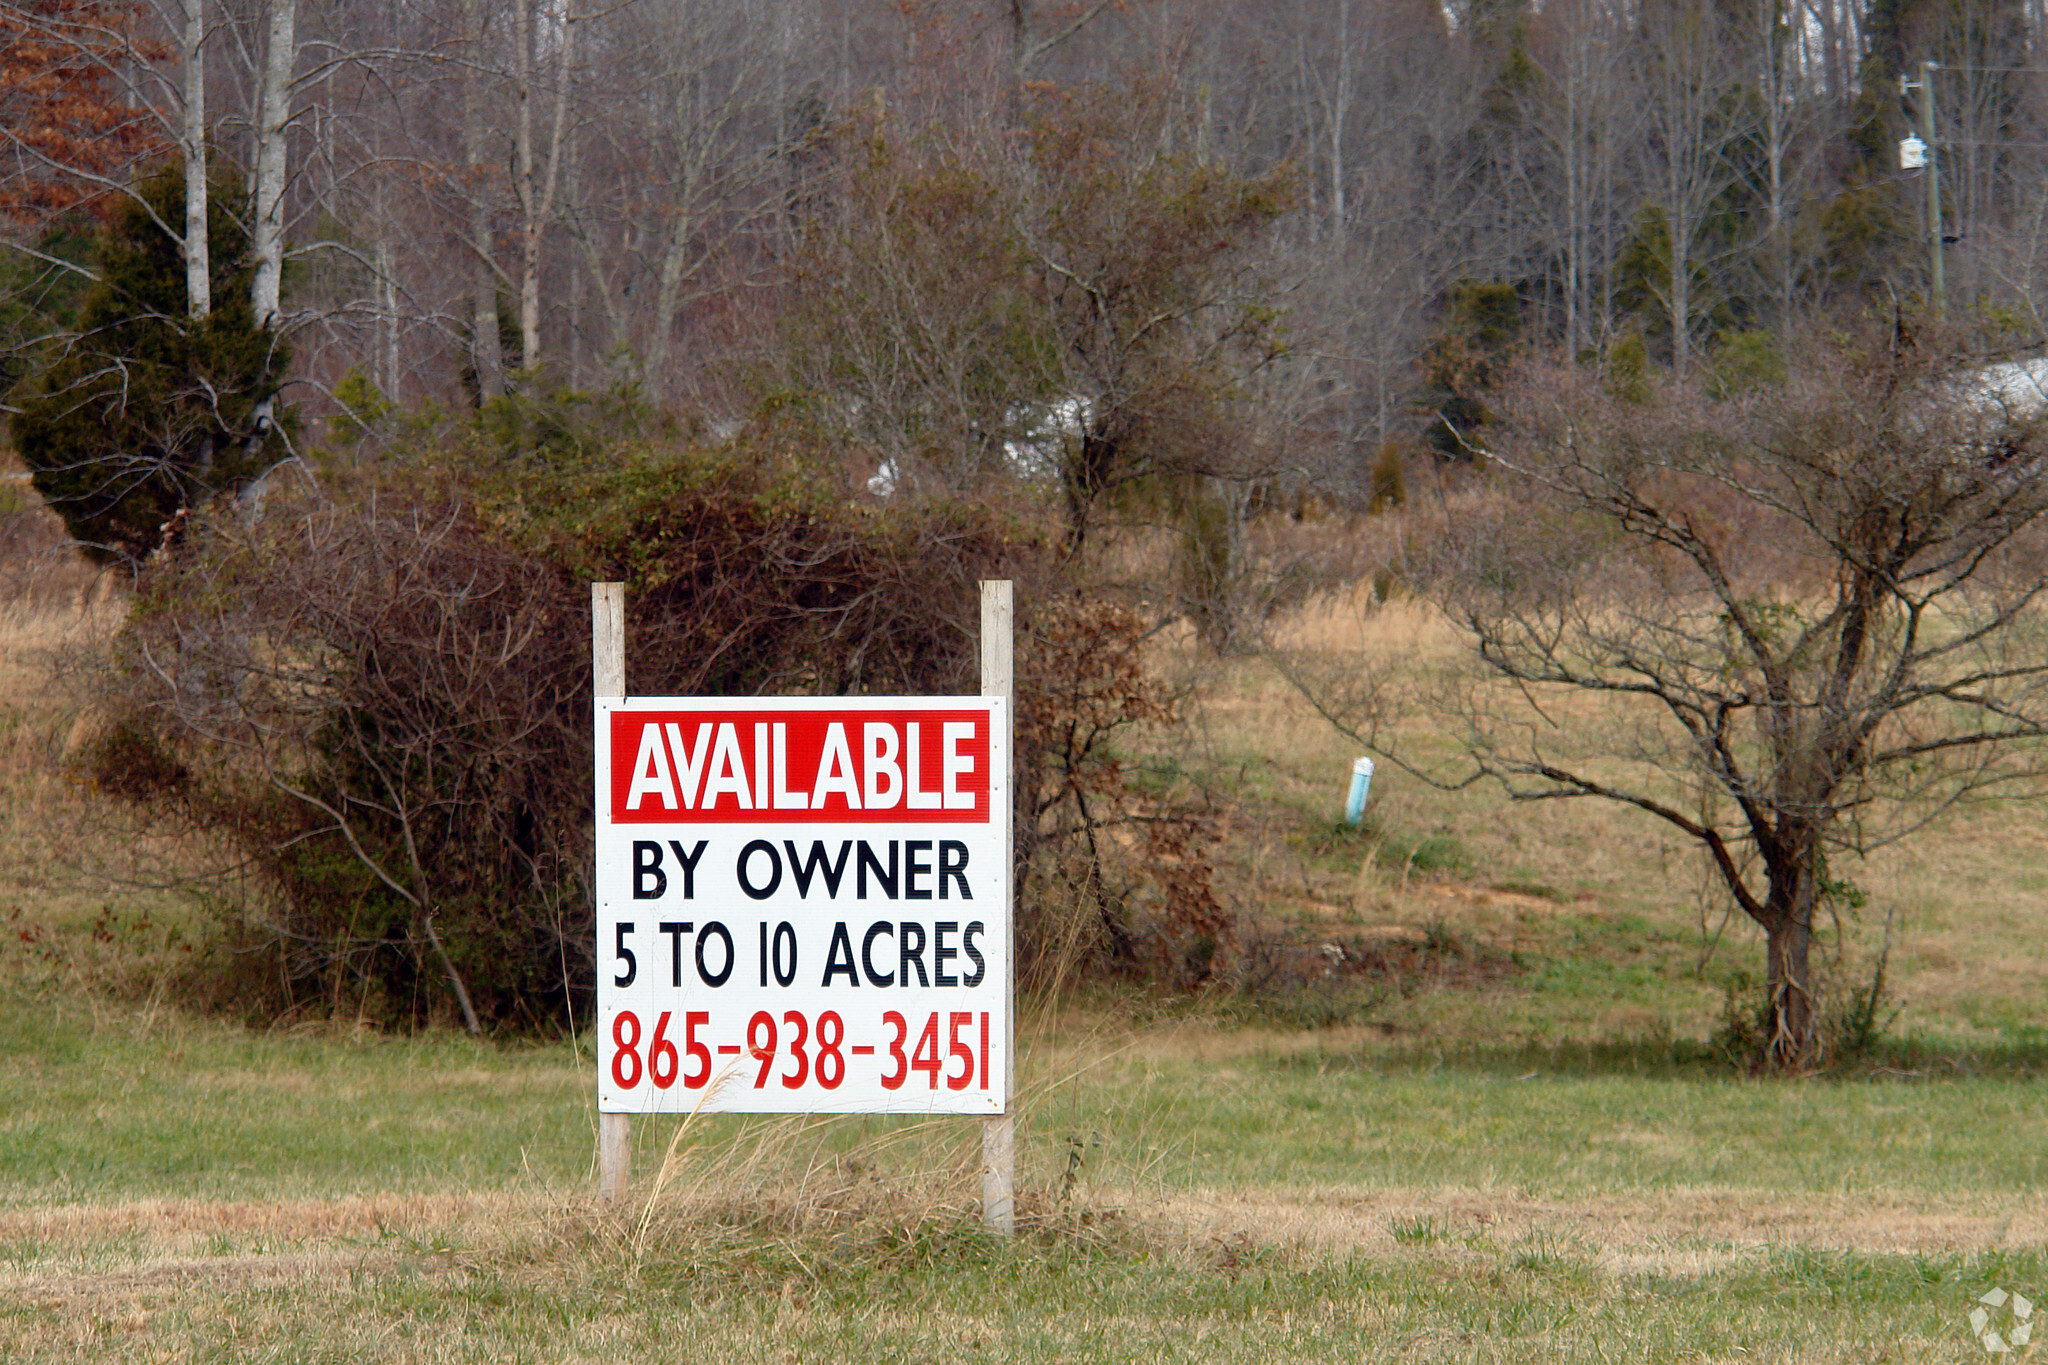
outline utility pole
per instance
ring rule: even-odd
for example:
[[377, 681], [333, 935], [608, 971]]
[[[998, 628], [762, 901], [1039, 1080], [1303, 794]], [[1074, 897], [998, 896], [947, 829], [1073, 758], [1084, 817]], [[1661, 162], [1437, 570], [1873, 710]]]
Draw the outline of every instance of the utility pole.
[[1926, 147], [1924, 172], [1927, 198], [1927, 238], [1930, 274], [1930, 300], [1937, 323], [1945, 319], [1945, 281], [1939, 165], [1934, 130], [1934, 108], [1931, 74], [1937, 67], [1937, 63], [1922, 61], [1918, 88], [1921, 135]]

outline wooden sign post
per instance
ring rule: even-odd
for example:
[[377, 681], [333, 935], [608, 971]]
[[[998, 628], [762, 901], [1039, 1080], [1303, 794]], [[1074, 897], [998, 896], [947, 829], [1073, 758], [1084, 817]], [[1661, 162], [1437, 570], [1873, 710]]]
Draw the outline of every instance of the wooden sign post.
[[[594, 697], [601, 699], [622, 698], [626, 695], [625, 664], [624, 583], [592, 583], [593, 632], [592, 636]], [[630, 1179], [631, 1161], [630, 1116], [625, 1113], [599, 1113], [599, 1142], [600, 1198], [607, 1203], [623, 1199]]]
[[[1005, 1112], [983, 1120], [983, 1219], [988, 1228], [1005, 1237], [1015, 1235], [1014, 1188], [1015, 1117], [1013, 1076], [1004, 1080]], [[1007, 580], [981, 582], [980, 670], [982, 695], [1004, 698], [1015, 718], [1013, 583]], [[1003, 958], [1010, 978], [1003, 986], [1007, 998], [1014, 1001], [1014, 938]], [[1008, 1066], [1014, 1055], [1014, 1034], [1002, 1050]], [[1004, 780], [1004, 791], [1014, 792], [1010, 780]], [[1009, 777], [1014, 778], [1014, 759]], [[1011, 854], [1014, 859], [1014, 833]]]

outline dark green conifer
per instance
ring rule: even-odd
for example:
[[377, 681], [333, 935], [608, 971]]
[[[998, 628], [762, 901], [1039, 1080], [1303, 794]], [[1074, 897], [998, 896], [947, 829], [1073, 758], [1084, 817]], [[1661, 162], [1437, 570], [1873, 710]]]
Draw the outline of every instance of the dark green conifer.
[[167, 225], [183, 220], [184, 172], [175, 162], [145, 178], [105, 228], [97, 252], [98, 277], [80, 307], [77, 332], [48, 346], [42, 364], [13, 393], [12, 437], [38, 491], [91, 553], [102, 560], [139, 559], [160, 545], [176, 512], [244, 486], [276, 461], [280, 444], [271, 411], [287, 362], [285, 349], [270, 330], [256, 326], [250, 294], [249, 238], [233, 211], [246, 200], [240, 174], [224, 169], [211, 176], [208, 226], [212, 309], [205, 319], [190, 318], [181, 248]]

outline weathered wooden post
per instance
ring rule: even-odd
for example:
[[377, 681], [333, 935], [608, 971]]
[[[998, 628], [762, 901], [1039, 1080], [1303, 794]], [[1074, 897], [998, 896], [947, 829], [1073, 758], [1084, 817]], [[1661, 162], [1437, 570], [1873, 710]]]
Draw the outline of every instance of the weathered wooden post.
[[[1012, 1032], [1002, 1049], [1004, 1064], [1013, 1073], [1003, 1081], [1001, 1093], [1007, 1098], [1004, 1113], [983, 1119], [983, 1209], [985, 1225], [1004, 1237], [1015, 1235], [1015, 1184], [1014, 1007], [1004, 1012]], [[1009, 776], [1002, 785], [1006, 793], [1014, 793], [1014, 622], [1012, 581], [982, 581], [980, 661], [982, 695], [1003, 698], [1011, 721], [1011, 741], [1003, 750], [1009, 758]], [[1005, 999], [1014, 1002], [1014, 922], [1012, 942], [1004, 956], [1008, 980], [1001, 985]], [[1014, 866], [1014, 829], [1008, 852]]]
[[[625, 588], [623, 582], [592, 583], [592, 642], [594, 697], [600, 699], [625, 697]], [[627, 1113], [599, 1113], [600, 1199], [610, 1203], [624, 1198], [630, 1179], [631, 1161], [630, 1117]], [[603, 801], [604, 793], [598, 792], [596, 800]]]

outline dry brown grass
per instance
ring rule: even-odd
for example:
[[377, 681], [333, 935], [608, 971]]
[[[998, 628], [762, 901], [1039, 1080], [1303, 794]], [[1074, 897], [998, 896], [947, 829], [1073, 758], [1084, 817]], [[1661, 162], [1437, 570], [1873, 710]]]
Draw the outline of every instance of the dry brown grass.
[[1571, 1200], [1540, 1199], [1502, 1188], [1401, 1188], [1335, 1186], [1190, 1191], [1150, 1202], [1161, 1219], [1197, 1237], [1227, 1236], [1238, 1229], [1257, 1228], [1262, 1239], [1323, 1254], [1385, 1256], [1395, 1251], [1399, 1226], [1431, 1221], [1451, 1240], [1475, 1233], [1502, 1244], [1544, 1237], [1567, 1238], [1598, 1250], [1597, 1263], [1615, 1273], [1698, 1274], [1768, 1246], [1803, 1245], [1883, 1255], [1913, 1255], [2034, 1249], [2048, 1239], [2048, 1199], [2020, 1197], [1943, 1201], [1914, 1196], [1763, 1198], [1750, 1191], [1705, 1188]]
[[[1595, 1250], [1595, 1263], [1612, 1274], [1701, 1274], [1770, 1246], [1803, 1245], [1879, 1255], [1977, 1254], [2038, 1248], [2048, 1237], [2048, 1202], [2038, 1198], [1958, 1201], [1847, 1195], [1758, 1199], [1753, 1191], [1700, 1188], [1575, 1200], [1542, 1199], [1499, 1188], [1332, 1186], [1182, 1190], [1095, 1188], [1088, 1203], [1133, 1213], [1155, 1251], [1173, 1258], [1237, 1238], [1311, 1257], [1393, 1256], [1405, 1225], [1432, 1224], [1450, 1244], [1438, 1254], [1454, 1259], [1466, 1237], [1504, 1245], [1545, 1237], [1568, 1239]], [[702, 1191], [697, 1198], [664, 1197], [623, 1216], [534, 1196], [438, 1195], [259, 1204], [155, 1200], [0, 1214], [0, 1244], [33, 1242], [35, 1257], [0, 1266], [0, 1295], [67, 1311], [138, 1312], [232, 1288], [318, 1286], [355, 1274], [393, 1273], [403, 1266], [451, 1274], [532, 1257], [550, 1242], [604, 1243], [629, 1260], [676, 1254], [662, 1239], [688, 1235], [706, 1255], [720, 1225], [739, 1221], [731, 1196]], [[829, 1234], [873, 1237], [882, 1223], [910, 1229], [945, 1215], [943, 1210], [897, 1197], [885, 1211], [874, 1196], [855, 1209], [843, 1190], [778, 1209], [771, 1198], [745, 1212], [746, 1222], [773, 1226], [792, 1251], [827, 1256]]]
[[74, 612], [111, 599], [123, 585], [121, 575], [93, 567], [69, 542], [61, 520], [42, 503], [29, 484], [29, 476], [11, 450], [0, 446], [0, 606], [17, 607], [26, 604], [39, 611]]

